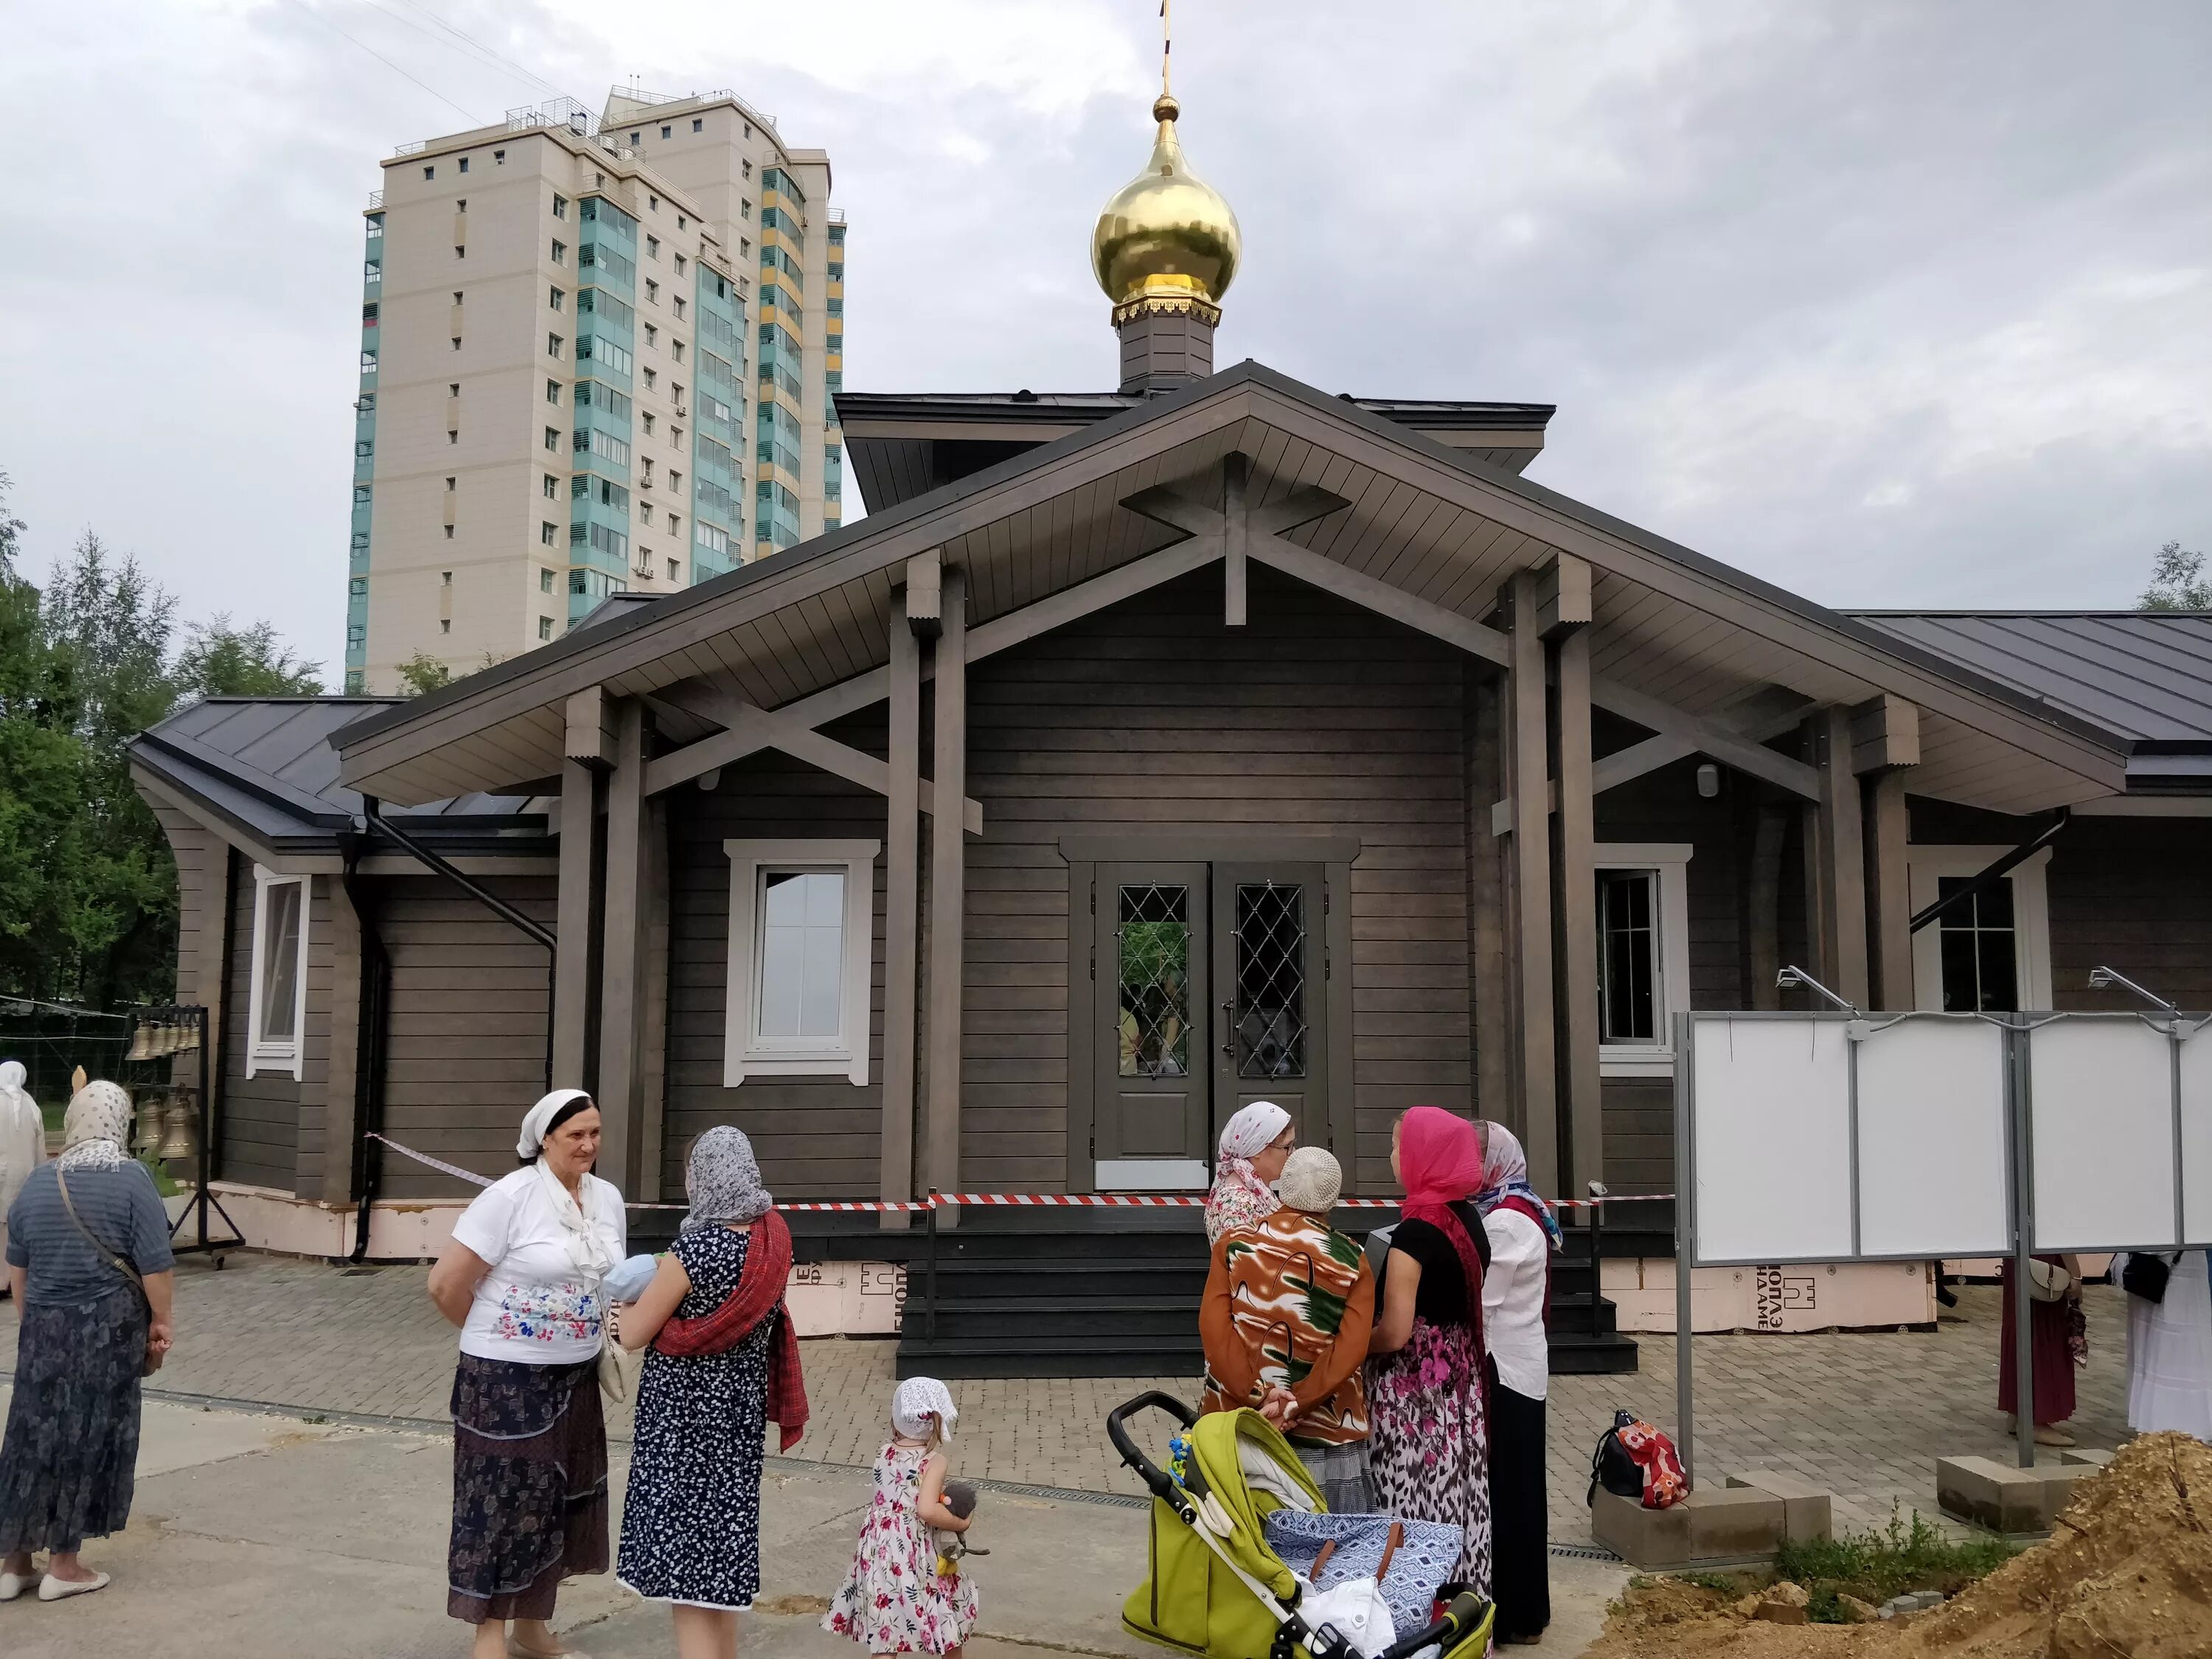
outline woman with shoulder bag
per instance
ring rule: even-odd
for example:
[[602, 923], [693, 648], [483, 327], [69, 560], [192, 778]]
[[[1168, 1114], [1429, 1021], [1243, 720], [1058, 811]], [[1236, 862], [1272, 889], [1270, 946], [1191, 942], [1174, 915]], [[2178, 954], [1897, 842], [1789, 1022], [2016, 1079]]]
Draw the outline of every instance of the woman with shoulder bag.
[[118, 1085], [96, 1080], [81, 1088], [65, 1113], [64, 1154], [32, 1171], [8, 1215], [8, 1277], [21, 1316], [11, 1405], [0, 1456], [0, 1601], [14, 1600], [32, 1587], [33, 1551], [51, 1553], [38, 1597], [51, 1601], [99, 1590], [110, 1575], [84, 1567], [78, 1557], [83, 1539], [119, 1532], [131, 1513], [140, 1428], [142, 1376], [157, 1368], [173, 1344], [173, 1263], [166, 1212], [149, 1171], [124, 1154], [131, 1133], [131, 1103]]
[[428, 1279], [432, 1300], [462, 1334], [453, 1399], [455, 1464], [448, 1584], [448, 1613], [475, 1626], [474, 1659], [546, 1659], [566, 1653], [549, 1626], [563, 1578], [607, 1571], [611, 1547], [607, 1455], [599, 1379], [607, 1277], [623, 1256], [627, 1219], [619, 1190], [589, 1173], [600, 1149], [600, 1113], [582, 1090], [549, 1092], [526, 1115], [516, 1145], [521, 1167], [481, 1193], [463, 1214]]
[[2128, 1291], [2129, 1425], [2142, 1434], [2172, 1429], [2212, 1443], [2212, 1274], [2207, 1251], [2191, 1250], [2176, 1253], [2137, 1253], [2128, 1257], [2119, 1276]]
[[[2031, 1257], [2028, 1287], [2033, 1418], [2028, 1431], [2037, 1444], [2066, 1448], [2077, 1443], [2063, 1426], [2076, 1411], [2075, 1367], [2071, 1350], [2072, 1319], [2080, 1304], [2081, 1275], [2078, 1256], [2047, 1255]], [[2015, 1316], [2011, 1262], [2006, 1260], [2000, 1267], [2001, 1318], [1998, 1395], [1998, 1409], [2009, 1416], [2008, 1435], [2021, 1434], [2017, 1407]]]

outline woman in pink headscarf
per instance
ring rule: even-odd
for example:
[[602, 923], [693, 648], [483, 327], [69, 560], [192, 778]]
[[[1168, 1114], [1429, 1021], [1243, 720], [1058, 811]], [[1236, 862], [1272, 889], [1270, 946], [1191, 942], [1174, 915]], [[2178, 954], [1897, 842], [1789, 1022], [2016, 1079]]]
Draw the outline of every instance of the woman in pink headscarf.
[[1460, 1526], [1464, 1534], [1463, 1551], [1450, 1577], [1490, 1593], [1492, 1543], [1483, 1375], [1482, 1304], [1488, 1240], [1480, 1214], [1468, 1196], [1482, 1187], [1483, 1161], [1474, 1125], [1438, 1108], [1417, 1106], [1394, 1127], [1391, 1164], [1406, 1193], [1385, 1261], [1368, 1363], [1370, 1477], [1378, 1510]]

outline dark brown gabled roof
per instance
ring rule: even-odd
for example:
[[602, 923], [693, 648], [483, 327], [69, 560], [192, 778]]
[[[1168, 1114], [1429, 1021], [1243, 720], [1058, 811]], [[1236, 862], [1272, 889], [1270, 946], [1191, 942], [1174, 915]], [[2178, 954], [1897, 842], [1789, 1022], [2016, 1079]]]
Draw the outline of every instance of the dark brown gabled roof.
[[1629, 697], [1710, 719], [1771, 684], [1824, 703], [1850, 705], [1886, 690], [1922, 709], [1922, 781], [1937, 796], [2005, 812], [2035, 810], [2120, 791], [2129, 740], [2078, 714], [1521, 477], [1468, 453], [1249, 362], [1019, 453], [994, 466], [607, 623], [580, 630], [400, 708], [371, 714], [337, 736], [345, 776], [393, 800], [425, 800], [474, 788], [534, 787], [560, 769], [567, 698], [591, 687], [631, 697], [702, 676], [769, 709], [842, 685], [856, 695], [882, 671], [895, 586], [911, 555], [938, 550], [968, 575], [971, 641], [996, 620], [1181, 541], [1181, 534], [1121, 504], [1136, 492], [1168, 483], [1204, 489], [1230, 452], [1248, 454], [1258, 501], [1318, 488], [1346, 505], [1284, 537], [1295, 550], [1468, 623], [1478, 623], [1503, 580], [1565, 550], [1588, 562], [1594, 582], [1593, 669]]

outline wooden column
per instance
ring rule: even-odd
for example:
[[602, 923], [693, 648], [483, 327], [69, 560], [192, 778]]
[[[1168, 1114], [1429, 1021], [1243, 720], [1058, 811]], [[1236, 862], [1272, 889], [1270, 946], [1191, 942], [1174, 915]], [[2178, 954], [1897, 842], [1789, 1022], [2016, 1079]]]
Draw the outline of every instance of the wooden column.
[[[327, 877], [331, 981], [328, 1064], [325, 1069], [322, 1166], [319, 1176], [302, 1181], [295, 1191], [303, 1199], [336, 1204], [350, 1201], [352, 1152], [357, 1131], [356, 1105], [362, 1031], [362, 923], [341, 875]], [[197, 1082], [198, 1056], [188, 1054], [191, 1081]]]
[[1865, 855], [1871, 1006], [1884, 1011], [1908, 1011], [1915, 1006], [1907, 869], [1910, 829], [1905, 781], [1920, 757], [1917, 707], [1887, 693], [1852, 711], [1853, 769], [1864, 778]]
[[1553, 817], [1556, 1024], [1559, 1085], [1566, 1143], [1561, 1155], [1572, 1196], [1584, 1196], [1588, 1182], [1602, 1178], [1602, 1127], [1600, 1075], [1589, 653], [1589, 570], [1583, 562], [1563, 555], [1546, 574], [1540, 617], [1553, 642], [1553, 768], [1558, 800]]
[[1231, 453], [1224, 461], [1224, 624], [1237, 628], [1246, 625], [1248, 612], [1249, 532], [1247, 501], [1249, 467], [1249, 459], [1241, 453]]
[[1819, 795], [1809, 814], [1808, 890], [1812, 953], [1818, 958], [1809, 969], [1832, 991], [1860, 1008], [1867, 1007], [1869, 995], [1863, 819], [1858, 778], [1853, 768], [1850, 712], [1838, 707], [1822, 709], [1809, 719], [1812, 757], [1819, 774]]
[[608, 779], [603, 958], [600, 975], [599, 1082], [593, 1096], [602, 1112], [605, 1139], [597, 1173], [627, 1192], [635, 1166], [642, 1116], [645, 965], [648, 870], [645, 817], [647, 736], [643, 704], [628, 698], [615, 705], [616, 764]]
[[[919, 725], [921, 644], [908, 616], [909, 584], [894, 593], [890, 626], [888, 757], [890, 776], [886, 810], [884, 1022], [879, 1198], [904, 1201], [915, 1197], [914, 1134], [916, 1097], [919, 871], [918, 866]], [[885, 1212], [881, 1220], [887, 1230], [905, 1227], [908, 1216]]]
[[1522, 1107], [1520, 1127], [1533, 1183], [1544, 1194], [1559, 1191], [1559, 1113], [1554, 1023], [1553, 941], [1548, 800], [1548, 721], [1546, 647], [1540, 630], [1538, 594], [1534, 574], [1524, 573], [1509, 581], [1503, 614], [1510, 641], [1504, 729], [1508, 787], [1513, 805], [1509, 879], [1515, 1006], [1512, 1033], [1516, 1076]]
[[592, 946], [600, 896], [594, 890], [598, 834], [597, 775], [584, 761], [571, 758], [562, 763], [556, 935], [557, 939], [551, 1017], [554, 1086], [590, 1089], [593, 1083], [587, 1069], [592, 994], [595, 968]]
[[[925, 1185], [945, 1191], [957, 1190], [959, 1182], [964, 912], [964, 836], [960, 815], [953, 811], [933, 823], [931, 842], [931, 927], [927, 1021], [928, 1097], [924, 1152]], [[941, 631], [935, 646], [933, 785], [938, 800], [958, 803], [966, 793], [965, 572], [950, 568], [943, 571]]]
[[1893, 1012], [1910, 1011], [1914, 1006], [1910, 901], [1906, 874], [1910, 836], [1905, 772], [1895, 771], [1875, 777], [1867, 787], [1866, 856], [1869, 908], [1872, 1008]]

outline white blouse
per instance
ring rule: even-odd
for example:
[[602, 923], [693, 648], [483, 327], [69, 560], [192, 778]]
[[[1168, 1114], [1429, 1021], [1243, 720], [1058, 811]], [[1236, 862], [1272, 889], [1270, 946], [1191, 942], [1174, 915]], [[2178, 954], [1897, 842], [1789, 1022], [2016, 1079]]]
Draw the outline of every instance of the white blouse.
[[1543, 1228], [1525, 1214], [1501, 1206], [1483, 1218], [1492, 1252], [1483, 1278], [1484, 1342], [1503, 1385], [1524, 1398], [1542, 1401], [1547, 1396], [1548, 1355], [1544, 1319], [1550, 1241]]
[[[566, 1236], [537, 1170], [524, 1165], [479, 1194], [455, 1224], [453, 1238], [489, 1264], [490, 1271], [479, 1281], [459, 1337], [460, 1352], [480, 1358], [542, 1364], [578, 1364], [595, 1358], [600, 1347], [604, 1296], [599, 1285], [586, 1282], [572, 1262]], [[582, 1181], [581, 1203], [588, 1222], [617, 1261], [625, 1254], [626, 1215], [620, 1193], [612, 1184], [586, 1173]]]

